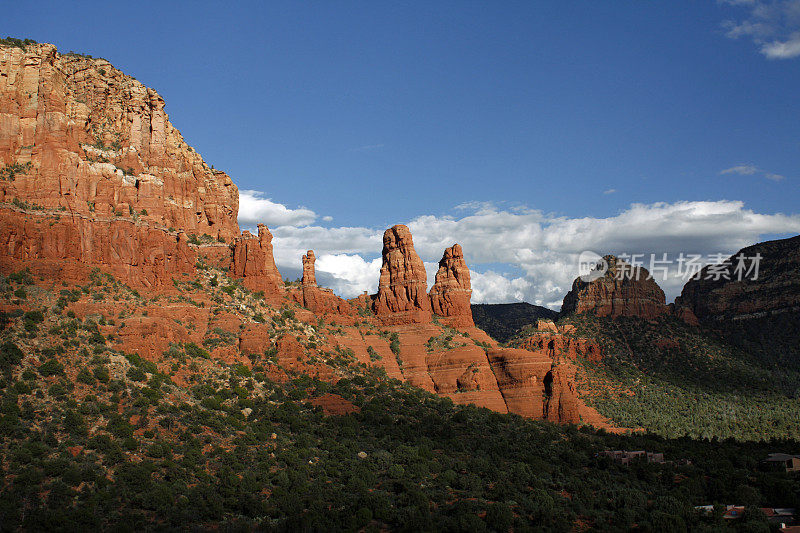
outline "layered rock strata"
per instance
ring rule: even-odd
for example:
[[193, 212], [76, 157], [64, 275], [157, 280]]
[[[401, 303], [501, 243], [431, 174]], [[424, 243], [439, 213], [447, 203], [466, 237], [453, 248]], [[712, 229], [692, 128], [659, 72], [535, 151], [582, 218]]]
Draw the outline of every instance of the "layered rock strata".
[[0, 45], [0, 175], [0, 203], [20, 202], [46, 210], [60, 210], [71, 216], [79, 215], [88, 218], [118, 217], [148, 222], [153, 227], [183, 229], [187, 234], [230, 240], [239, 234], [237, 222], [238, 190], [227, 174], [210, 168], [196, 152], [185, 143], [179, 131], [172, 126], [164, 109], [164, 100], [154, 91], [118, 70], [105, 60], [70, 54], [60, 55], [53, 45], [37, 44], [21, 48]]
[[411, 233], [406, 225], [396, 225], [385, 231], [383, 238], [382, 265], [380, 272], [378, 292], [373, 302], [374, 314], [385, 324], [427, 323], [431, 321], [431, 307], [427, 292], [427, 275], [422, 261], [415, 250]]
[[92, 269], [99, 268], [135, 287], [158, 288], [171, 285], [173, 276], [195, 272], [196, 253], [189, 245], [186, 234], [182, 232], [173, 234], [129, 221], [113, 219], [97, 220], [78, 215], [63, 215], [58, 212], [47, 214], [39, 211], [32, 215], [21, 208], [0, 209], [0, 272], [6, 273], [27, 268], [38, 276], [50, 279], [80, 283], [86, 279]]
[[573, 314], [588, 313], [598, 316], [618, 317], [629, 316], [652, 319], [668, 312], [663, 291], [651, 277], [648, 271], [641, 267], [635, 267], [611, 255], [607, 255], [603, 259], [607, 268], [604, 273], [595, 279], [585, 281], [579, 277], [573, 283], [571, 291], [564, 298], [561, 310], [562, 314]]

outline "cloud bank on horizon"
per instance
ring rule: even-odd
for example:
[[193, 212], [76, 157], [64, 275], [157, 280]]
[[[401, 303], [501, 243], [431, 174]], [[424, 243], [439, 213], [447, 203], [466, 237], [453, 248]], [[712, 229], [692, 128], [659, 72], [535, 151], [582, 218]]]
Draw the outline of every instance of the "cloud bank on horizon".
[[[456, 206], [453, 211], [457, 216], [422, 215], [404, 223], [412, 230], [416, 250], [425, 263], [430, 287], [444, 249], [456, 242], [462, 245], [472, 275], [473, 303], [499, 303], [524, 301], [557, 309], [578, 273], [578, 259], [582, 251], [591, 251], [601, 254], [665, 254], [731, 254], [742, 248], [774, 235], [800, 233], [800, 214], [763, 214], [747, 209], [742, 201], [719, 200], [715, 201], [683, 201], [671, 203], [634, 204], [613, 216], [575, 218], [556, 215], [525, 207], [501, 208], [488, 202], [473, 202]], [[365, 291], [376, 292], [381, 261], [382, 235], [385, 228], [351, 227], [326, 227], [318, 223], [323, 218], [307, 208], [292, 209], [267, 199], [259, 191], [241, 191], [240, 196], [239, 224], [246, 228], [263, 221], [273, 232], [275, 261], [284, 275], [299, 270], [303, 253], [312, 248], [317, 256], [317, 279], [343, 297], [353, 297]], [[657, 280], [671, 302], [685, 282], [672, 268], [667, 281]]]

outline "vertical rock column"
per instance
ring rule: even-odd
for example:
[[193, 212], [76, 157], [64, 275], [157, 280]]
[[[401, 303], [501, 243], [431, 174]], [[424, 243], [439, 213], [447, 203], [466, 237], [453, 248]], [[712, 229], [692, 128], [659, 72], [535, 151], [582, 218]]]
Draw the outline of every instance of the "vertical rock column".
[[434, 285], [431, 289], [429, 296], [433, 313], [445, 318], [447, 324], [454, 327], [470, 327], [474, 326], [470, 302], [472, 290], [471, 291], [470, 272], [465, 262], [462, 249], [459, 244], [455, 244], [445, 250], [443, 256], [439, 263], [439, 269], [436, 275]]
[[427, 275], [422, 261], [415, 251], [410, 230], [404, 225], [397, 225], [385, 231], [383, 239], [383, 261], [380, 274], [378, 293], [373, 304], [375, 315], [385, 324], [429, 323], [431, 319], [430, 301], [427, 294]]

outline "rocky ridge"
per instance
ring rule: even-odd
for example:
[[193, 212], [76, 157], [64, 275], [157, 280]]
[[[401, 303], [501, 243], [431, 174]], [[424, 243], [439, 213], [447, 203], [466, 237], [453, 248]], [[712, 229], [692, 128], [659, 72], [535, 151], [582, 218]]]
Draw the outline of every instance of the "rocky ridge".
[[[59, 54], [52, 45], [33, 45], [25, 49], [0, 46], [0, 155], [4, 179], [0, 183], [0, 271], [4, 276], [27, 268], [43, 283], [81, 284], [99, 272], [144, 293], [144, 300], [135, 299], [125, 306], [125, 321], [102, 329], [115, 349], [133, 353], [158, 362], [176, 345], [203, 345], [214, 359], [250, 366], [249, 355], [274, 352], [283, 371], [299, 370], [335, 382], [337, 371], [325, 362], [334, 356], [385, 369], [386, 374], [462, 403], [562, 422], [579, 422], [591, 412], [578, 399], [573, 382], [567, 377], [546, 388], [547, 374], [566, 363], [551, 357], [538, 346], [504, 349], [473, 324], [469, 301], [471, 290], [469, 274], [460, 245], [445, 249], [432, 291], [427, 293], [427, 276], [407, 226], [396, 225], [384, 233], [383, 260], [377, 294], [347, 302], [316, 284], [313, 250], [303, 257], [303, 281], [296, 287], [283, 282], [274, 260], [271, 232], [260, 224], [257, 236], [237, 228], [238, 190], [227, 175], [208, 166], [168, 121], [161, 97], [101, 59]], [[118, 315], [120, 303], [80, 300], [67, 306], [79, 317]]]
[[719, 267], [707, 266], [684, 286], [680, 297], [676, 299], [675, 308], [687, 310], [703, 322], [738, 321], [774, 315], [800, 313], [800, 285], [797, 273], [800, 266], [800, 235], [791, 238], [769, 241], [744, 248], [730, 257]]

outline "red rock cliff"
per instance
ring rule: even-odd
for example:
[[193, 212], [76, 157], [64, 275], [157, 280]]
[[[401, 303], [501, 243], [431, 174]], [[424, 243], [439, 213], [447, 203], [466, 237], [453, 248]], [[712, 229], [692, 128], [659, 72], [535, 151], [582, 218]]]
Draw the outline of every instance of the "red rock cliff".
[[588, 282], [578, 278], [574, 281], [572, 289], [564, 298], [561, 310], [562, 314], [581, 313], [589, 313], [599, 316], [634, 316], [650, 319], [668, 312], [664, 293], [654, 280], [650, 278], [649, 271], [640, 267], [634, 267], [610, 254], [603, 258], [608, 266], [607, 270], [602, 276]]
[[226, 173], [212, 170], [184, 140], [168, 119], [162, 98], [154, 91], [118, 70], [105, 60], [73, 55], [60, 55], [52, 44], [37, 44], [24, 49], [0, 45], [0, 167], [21, 169], [10, 179], [0, 180], [0, 202], [9, 203], [15, 200], [46, 209], [57, 209], [89, 218], [114, 216], [148, 222], [152, 227], [179, 228], [187, 232], [230, 240], [237, 235], [238, 190]]
[[470, 327], [474, 325], [470, 303], [471, 293], [470, 272], [465, 262], [462, 249], [459, 244], [455, 244], [445, 250], [435, 277], [435, 282], [429, 294], [433, 314], [446, 318], [445, 322], [454, 327]]
[[426, 323], [431, 321], [431, 309], [427, 291], [427, 275], [422, 261], [415, 251], [411, 233], [406, 225], [397, 225], [385, 231], [383, 239], [383, 261], [380, 273], [378, 293], [373, 304], [374, 311], [384, 324]]
[[764, 242], [743, 249], [727, 259], [717, 274], [707, 267], [685, 285], [675, 304], [676, 312], [691, 311], [700, 321], [707, 322], [736, 320], [737, 321], [768, 316], [796, 314], [800, 312], [800, 236]]
[[76, 215], [69, 216], [54, 212], [45, 213], [38, 211], [33, 215], [21, 209], [6, 208], [0, 210], [0, 272], [10, 272], [27, 267], [41, 277], [78, 283], [83, 282], [92, 268], [99, 267], [134, 286], [156, 288], [171, 284], [173, 275], [193, 272], [197, 253], [190, 247], [185, 233], [172, 234], [127, 220], [112, 219], [99, 221]]

